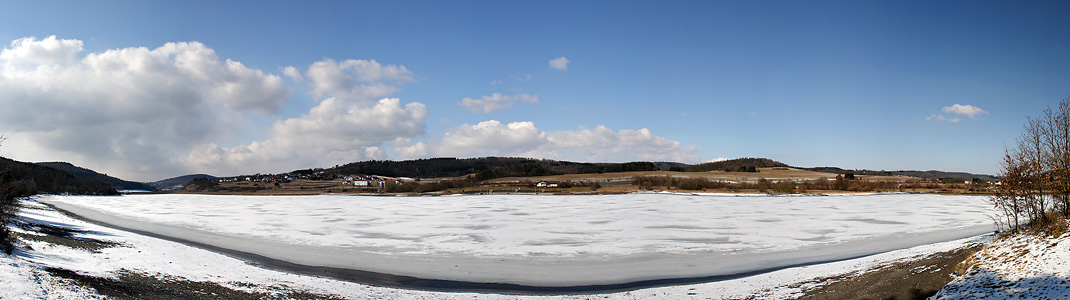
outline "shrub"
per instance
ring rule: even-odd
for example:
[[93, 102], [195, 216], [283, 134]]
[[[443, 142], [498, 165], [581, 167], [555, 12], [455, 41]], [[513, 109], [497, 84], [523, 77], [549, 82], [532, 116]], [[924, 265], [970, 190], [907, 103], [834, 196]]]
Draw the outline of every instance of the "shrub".
[[17, 198], [22, 197], [29, 196], [35, 193], [34, 182], [23, 180], [15, 180], [13, 175], [9, 171], [5, 170], [0, 173], [0, 250], [10, 255], [14, 248], [13, 242], [15, 238], [9, 228], [11, 220], [18, 214]]
[[764, 192], [770, 188], [770, 183], [767, 179], [763, 178], [760, 178], [757, 183], [757, 190], [760, 192]]
[[777, 193], [783, 193], [785, 194], [794, 192], [794, 182], [788, 181], [780, 181], [773, 184], [773, 191]]

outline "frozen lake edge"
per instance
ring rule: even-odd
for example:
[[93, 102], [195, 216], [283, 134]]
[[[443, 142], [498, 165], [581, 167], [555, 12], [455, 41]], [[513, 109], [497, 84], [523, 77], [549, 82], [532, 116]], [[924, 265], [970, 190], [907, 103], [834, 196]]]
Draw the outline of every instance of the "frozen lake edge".
[[[738, 278], [797, 266], [818, 264], [855, 258], [901, 249], [990, 233], [991, 226], [975, 226], [946, 230], [930, 231], [923, 234], [905, 234], [857, 240], [836, 244], [832, 252], [828, 246], [807, 246], [783, 252], [735, 255], [728, 259], [705, 259], [703, 254], [640, 253], [609, 258], [573, 258], [569, 259], [517, 257], [494, 257], [492, 262], [485, 257], [417, 255], [388, 255], [312, 247], [303, 247], [270, 241], [245, 239], [187, 228], [131, 220], [60, 201], [43, 198], [38, 201], [68, 212], [88, 221], [123, 230], [179, 242], [241, 258], [267, 267], [291, 272], [336, 278], [375, 285], [428, 290], [471, 291], [487, 291], [530, 294], [563, 294], [628, 290], [649, 287], [707, 282]], [[337, 256], [341, 254], [361, 257], [355, 260], [360, 265], [367, 264], [370, 268], [325, 266], [317, 264], [325, 256]]]

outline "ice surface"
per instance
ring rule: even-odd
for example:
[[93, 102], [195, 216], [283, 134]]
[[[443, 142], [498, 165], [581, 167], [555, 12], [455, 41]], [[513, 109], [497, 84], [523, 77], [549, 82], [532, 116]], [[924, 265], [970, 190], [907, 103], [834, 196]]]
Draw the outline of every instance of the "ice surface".
[[347, 268], [434, 279], [554, 286], [605, 284], [667, 278], [716, 276], [847, 258], [976, 235], [992, 230], [986, 197], [924, 195], [749, 196], [641, 193], [637, 194], [572, 196], [500, 195], [425, 197], [387, 197], [336, 195], [300, 196], [136, 195], [108, 197], [52, 196], [39, 199], [91, 219], [307, 265]]
[[526, 299], [537, 300], [560, 299], [613, 299], [626, 300], [649, 299], [787, 299], [800, 295], [805, 290], [831, 282], [821, 278], [861, 273], [904, 260], [911, 260], [989, 240], [992, 235], [913, 247], [844, 261], [785, 269], [742, 278], [696, 284], [658, 287], [609, 293], [544, 296], [503, 295], [486, 293], [425, 291], [374, 286], [325, 278], [287, 273], [261, 268], [221, 254], [177, 243], [84, 222], [47, 208], [34, 200], [21, 201], [20, 218], [30, 218], [53, 225], [85, 231], [75, 236], [112, 242], [123, 246], [89, 251], [38, 241], [27, 241], [29, 247], [19, 249], [15, 255], [0, 254], [0, 299], [105, 299], [93, 290], [71, 283], [67, 279], [50, 275], [45, 269], [55, 267], [66, 268], [85, 275], [114, 277], [117, 272], [135, 272], [160, 278], [212, 282], [229, 288], [276, 295], [286, 291], [305, 291], [343, 299]]

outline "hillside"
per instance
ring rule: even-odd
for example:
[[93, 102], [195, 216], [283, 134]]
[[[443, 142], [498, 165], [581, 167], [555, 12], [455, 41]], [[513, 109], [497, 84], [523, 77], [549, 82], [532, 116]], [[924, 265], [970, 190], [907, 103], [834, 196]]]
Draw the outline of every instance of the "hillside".
[[[474, 179], [483, 180], [507, 177], [518, 177], [646, 171], [706, 172], [713, 171], [724, 171], [733, 172], [766, 168], [792, 167], [785, 163], [765, 158], [741, 158], [693, 165], [675, 162], [584, 163], [578, 162], [508, 157], [484, 157], [482, 158], [438, 158], [398, 161], [368, 161], [352, 163], [323, 170], [340, 174], [363, 174], [393, 177], [426, 178], [461, 177], [474, 175]], [[848, 174], [878, 176], [904, 176], [928, 179], [937, 179], [952, 178], [968, 180], [979, 178], [989, 181], [999, 180], [996, 176], [963, 172], [929, 171], [915, 171], [911, 170], [897, 171], [852, 170], [836, 167], [816, 167], [812, 168], [794, 167], [798, 169], [835, 174]], [[311, 173], [318, 170], [297, 170], [293, 173]]]
[[64, 171], [74, 176], [75, 179], [82, 182], [92, 179], [102, 181], [110, 185], [117, 190], [156, 190], [156, 188], [144, 183], [127, 181], [104, 174], [101, 174], [89, 169], [79, 167], [66, 162], [44, 162], [35, 164]]
[[174, 190], [181, 189], [195, 179], [204, 178], [212, 179], [216, 179], [217, 177], [205, 174], [191, 174], [157, 181], [148, 183], [147, 184], [157, 189], [162, 190]]
[[[657, 170], [658, 166], [652, 163], [646, 162], [614, 163], [580, 163], [567, 161], [543, 160], [524, 158], [496, 157], [462, 159], [454, 158], [436, 158], [401, 161], [368, 161], [352, 163], [328, 169], [324, 171], [346, 174], [362, 174], [395, 177], [422, 178], [461, 177], [475, 174], [477, 179], [483, 180], [511, 176], [533, 176], [588, 173], [598, 173]], [[293, 173], [306, 173], [314, 170], [298, 170]]]
[[789, 167], [789, 165], [780, 162], [765, 158], [741, 158], [737, 159], [728, 160], [685, 166], [684, 170], [688, 172], [727, 171], [734, 171], [738, 170], [742, 167], [747, 168], [753, 167], [754, 168]]
[[66, 171], [38, 164], [21, 162], [5, 158], [0, 157], [0, 172], [6, 172], [13, 176], [14, 180], [24, 181], [31, 184], [35, 193], [48, 193], [59, 194], [63, 193], [78, 194], [109, 195], [119, 194], [112, 185], [97, 178], [89, 178], [85, 180], [79, 180], [74, 176]]
[[998, 177], [985, 174], [975, 174], [963, 172], [949, 172], [933, 170], [925, 171], [904, 170], [898, 171], [852, 170], [847, 170], [836, 167], [816, 167], [812, 168], [801, 168], [806, 170], [837, 174], [873, 175], [876, 176], [905, 176], [929, 179], [936, 179], [951, 178], [967, 180], [971, 180], [974, 178], [979, 178], [990, 181], [998, 180]]

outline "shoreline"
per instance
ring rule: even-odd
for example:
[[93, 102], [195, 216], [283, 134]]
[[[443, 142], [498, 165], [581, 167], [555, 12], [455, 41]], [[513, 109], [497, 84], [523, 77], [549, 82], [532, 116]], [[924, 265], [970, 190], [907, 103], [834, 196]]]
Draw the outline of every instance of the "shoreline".
[[348, 268], [305, 265], [252, 253], [147, 231], [90, 219], [48, 203], [38, 201], [64, 214], [80, 220], [107, 227], [184, 244], [237, 258], [265, 268], [292, 273], [326, 277], [375, 286], [431, 291], [454, 292], [475, 292], [520, 295], [574, 295], [579, 294], [621, 292], [649, 288], [707, 283], [743, 278], [790, 268], [839, 262], [905, 249], [909, 247], [815, 261], [754, 270], [722, 275], [658, 279], [632, 281], [620, 283], [567, 286], [546, 286], [505, 283], [486, 283], [456, 280], [429, 279], [412, 276], [399, 275]]

